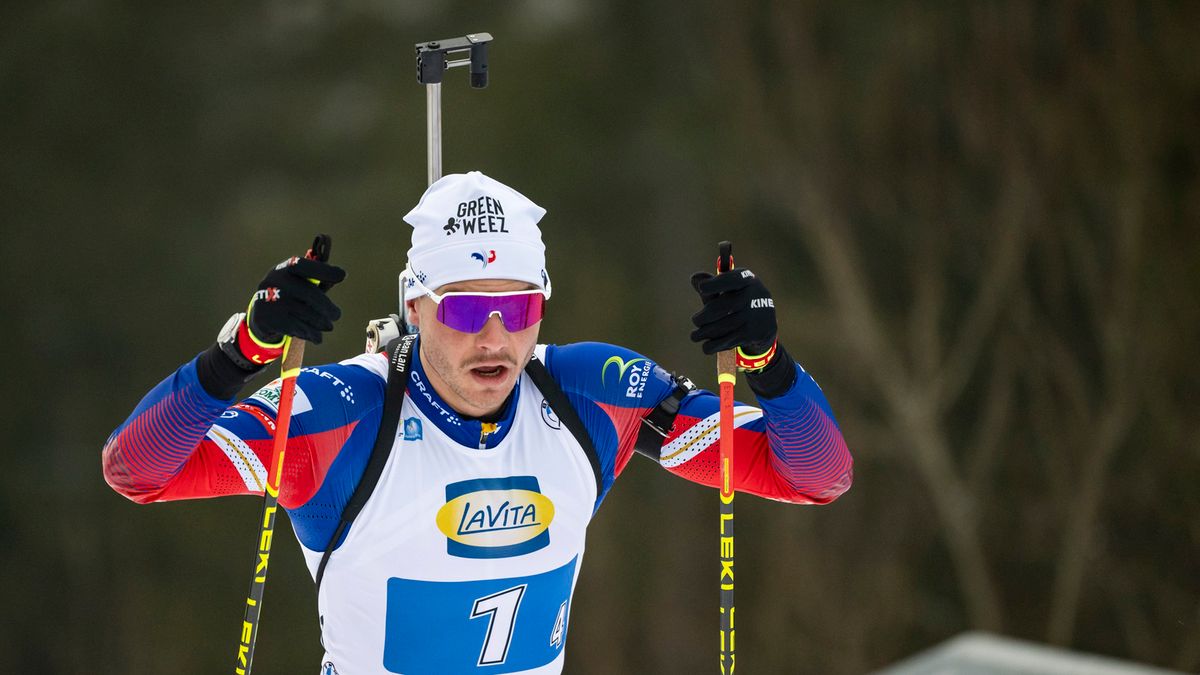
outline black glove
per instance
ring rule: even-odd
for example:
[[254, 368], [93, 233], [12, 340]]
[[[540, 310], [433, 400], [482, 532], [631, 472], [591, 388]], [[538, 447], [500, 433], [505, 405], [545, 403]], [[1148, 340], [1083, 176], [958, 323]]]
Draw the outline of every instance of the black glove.
[[327, 296], [327, 291], [346, 277], [344, 269], [325, 262], [302, 257], [293, 257], [280, 263], [264, 277], [252, 299], [247, 320], [251, 335], [257, 341], [268, 344], [278, 344], [286, 334], [319, 345], [322, 340], [322, 332], [332, 331], [334, 322], [341, 316], [341, 311]]
[[768, 351], [776, 343], [777, 325], [773, 299], [761, 280], [748, 269], [736, 268], [715, 276], [706, 272], [698, 272], [692, 275], [691, 284], [700, 295], [704, 307], [691, 317], [696, 329], [691, 334], [691, 341], [701, 342], [704, 353], [709, 355], [738, 347], [747, 355], [758, 355]]
[[246, 314], [234, 314], [221, 331], [215, 344], [197, 359], [197, 378], [208, 393], [218, 399], [228, 399], [234, 396], [244, 384], [281, 355], [283, 335], [289, 335], [316, 343], [322, 341], [322, 332], [330, 330], [342, 311], [325, 295], [327, 291], [346, 277], [343, 269], [318, 260], [293, 257], [279, 264], [265, 276], [251, 300], [248, 320]]
[[700, 271], [692, 275], [691, 283], [705, 306], [691, 318], [696, 328], [691, 334], [691, 340], [702, 344], [703, 352], [710, 355], [730, 349], [738, 349], [737, 359], [739, 366], [746, 369], [747, 380], [754, 392], [761, 397], [771, 398], [783, 394], [792, 386], [796, 377], [794, 361], [777, 342], [778, 330], [774, 302], [764, 283], [748, 269], [736, 268], [717, 275]]

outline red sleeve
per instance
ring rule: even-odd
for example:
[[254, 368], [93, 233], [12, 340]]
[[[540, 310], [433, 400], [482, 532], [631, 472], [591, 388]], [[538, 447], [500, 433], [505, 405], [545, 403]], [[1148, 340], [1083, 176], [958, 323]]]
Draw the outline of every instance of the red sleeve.
[[[797, 366], [797, 381], [789, 392], [774, 399], [760, 400], [761, 408], [735, 403], [733, 482], [735, 489], [771, 499], [802, 504], [823, 504], [832, 501], [849, 489], [852, 481], [852, 457], [822, 394], [811, 378]], [[720, 480], [719, 453], [719, 396], [701, 389], [689, 395], [683, 401], [673, 429], [661, 447], [659, 464], [673, 473], [698, 483], [718, 488]]]
[[[128, 420], [111, 435], [101, 455], [105, 480], [117, 491], [137, 503], [213, 497], [236, 494], [262, 494], [272, 453], [279, 380], [268, 384], [247, 400], [233, 405], [211, 398], [196, 381], [194, 360], [163, 381], [145, 397]], [[379, 412], [374, 390], [382, 386], [369, 380], [378, 376], [356, 366], [339, 365], [304, 369], [298, 379], [288, 440], [285, 452], [280, 504], [289, 509], [302, 505], [316, 493], [333, 462], [364, 415]]]

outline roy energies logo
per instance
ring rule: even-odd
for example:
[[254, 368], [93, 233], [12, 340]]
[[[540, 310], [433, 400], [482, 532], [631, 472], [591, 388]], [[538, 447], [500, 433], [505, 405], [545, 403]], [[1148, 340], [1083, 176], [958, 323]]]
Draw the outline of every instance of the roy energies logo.
[[436, 513], [436, 526], [447, 538], [447, 554], [464, 558], [495, 558], [519, 556], [539, 550], [549, 545], [549, 527], [555, 515], [554, 505], [541, 491], [535, 476], [514, 476], [499, 478], [475, 479], [446, 485], [446, 502]]
[[641, 396], [649, 379], [652, 363], [644, 358], [636, 358], [626, 361], [617, 355], [606, 360], [602, 367], [602, 385], [606, 385], [606, 374], [610, 366], [617, 366], [617, 382], [623, 381], [626, 373], [631, 367], [640, 362], [645, 363], [640, 368], [634, 369], [629, 377], [628, 385], [624, 395], [629, 398], [636, 398]]

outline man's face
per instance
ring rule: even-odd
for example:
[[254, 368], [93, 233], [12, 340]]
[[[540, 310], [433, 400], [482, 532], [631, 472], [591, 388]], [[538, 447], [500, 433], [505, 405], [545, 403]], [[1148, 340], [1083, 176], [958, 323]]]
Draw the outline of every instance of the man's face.
[[[420, 355], [428, 376], [437, 393], [456, 411], [469, 417], [482, 417], [497, 411], [513, 389], [537, 342], [541, 322], [516, 332], [509, 332], [497, 316], [490, 317], [482, 330], [474, 334], [457, 331], [441, 323], [436, 317], [436, 304], [427, 295], [407, 303], [408, 322], [420, 328]], [[522, 282], [503, 280], [473, 280], [449, 284], [434, 290], [439, 294], [450, 292], [495, 292], [528, 290], [534, 287]]]

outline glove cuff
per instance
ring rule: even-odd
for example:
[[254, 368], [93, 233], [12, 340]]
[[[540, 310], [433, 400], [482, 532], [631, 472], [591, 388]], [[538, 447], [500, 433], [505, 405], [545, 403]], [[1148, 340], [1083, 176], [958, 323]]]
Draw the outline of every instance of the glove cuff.
[[775, 339], [767, 350], [760, 354], [754, 355], [747, 355], [739, 345], [736, 349], [736, 364], [738, 368], [744, 371], [751, 372], [763, 369], [770, 363], [777, 353], [778, 343]]
[[245, 314], [237, 313], [230, 317], [218, 336], [217, 343], [220, 349], [228, 358], [234, 364], [243, 370], [257, 372], [265, 365], [277, 359], [282, 353], [282, 340], [277, 346], [266, 344], [255, 338], [249, 329]]
[[257, 366], [261, 366], [271, 363], [280, 357], [284, 350], [285, 340], [281, 340], [277, 343], [267, 343], [258, 339], [249, 328], [248, 321], [244, 320], [238, 325], [237, 340], [237, 345], [240, 352], [251, 362]]
[[795, 362], [781, 345], [777, 343], [773, 346], [774, 356], [768, 364], [756, 370], [747, 370], [746, 379], [753, 392], [760, 398], [774, 398], [784, 394], [791, 389], [796, 379], [796, 367]]

